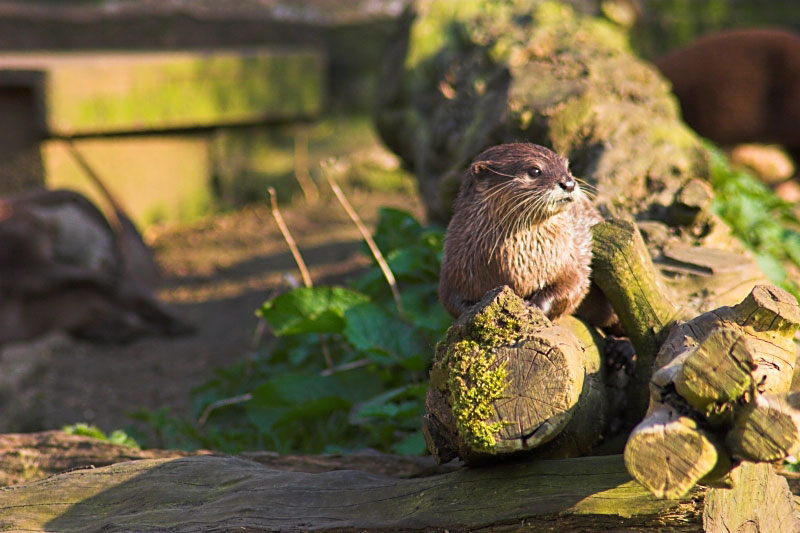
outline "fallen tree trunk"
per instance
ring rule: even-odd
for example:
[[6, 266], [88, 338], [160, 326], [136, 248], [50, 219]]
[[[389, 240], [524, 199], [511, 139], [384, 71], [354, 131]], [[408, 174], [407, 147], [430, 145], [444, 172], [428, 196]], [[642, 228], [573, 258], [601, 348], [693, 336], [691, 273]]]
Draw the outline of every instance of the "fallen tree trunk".
[[[793, 530], [792, 500], [785, 480], [774, 475], [767, 465], [748, 465], [736, 490], [697, 489], [685, 498], [659, 501], [629, 477], [620, 456], [577, 458], [470, 469], [419, 479], [400, 479], [346, 470], [315, 474], [279, 471], [237, 457], [199, 456], [186, 458], [132, 461], [96, 469], [75, 470], [35, 482], [0, 489], [0, 530], [141, 532], [169, 530], [173, 533], [242, 530], [255, 532], [308, 530], [345, 532], [356, 531], [527, 531], [567, 533], [592, 530], [693, 532], [703, 529], [708, 532], [737, 531], [746, 524], [751, 532], [784, 533]], [[703, 497], [712, 504], [702, 506]]]
[[[68, 434], [62, 431], [47, 431], [37, 433], [0, 435], [0, 487], [32, 481], [74, 469], [101, 467], [129, 460], [173, 458], [212, 454], [206, 450], [191, 452], [153, 449], [143, 450], [86, 436]], [[437, 465], [432, 457], [419, 457], [384, 454], [369, 449], [347, 454], [295, 455], [283, 455], [273, 452], [243, 452], [239, 457], [279, 470], [315, 473], [337, 470], [356, 470], [399, 478], [421, 477], [445, 473], [458, 469], [460, 464]]]

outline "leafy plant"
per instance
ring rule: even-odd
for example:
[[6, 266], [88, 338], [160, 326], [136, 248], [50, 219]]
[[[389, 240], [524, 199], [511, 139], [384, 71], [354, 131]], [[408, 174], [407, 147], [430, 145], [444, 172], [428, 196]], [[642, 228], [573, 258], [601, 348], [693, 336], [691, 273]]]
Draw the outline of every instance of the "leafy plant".
[[714, 190], [714, 201], [711, 208], [732, 228], [734, 234], [753, 252], [760, 267], [770, 279], [800, 298], [800, 287], [797, 280], [787, 276], [786, 264], [792, 264], [800, 268], [800, 221], [794, 211], [794, 206], [778, 197], [764, 184], [746, 172], [731, 167], [726, 157], [717, 148], [707, 146], [710, 157], [711, 184]]
[[[183, 447], [200, 446], [230, 452], [252, 449], [265, 449], [288, 453], [317, 453], [370, 447], [402, 454], [423, 454], [425, 446], [419, 429], [424, 407], [428, 364], [436, 343], [452, 321], [438, 301], [437, 286], [444, 231], [423, 226], [405, 211], [385, 208], [380, 211], [375, 238], [399, 284], [404, 312], [399, 314], [380, 269], [375, 265], [347, 287], [329, 286], [293, 289], [266, 302], [256, 313], [268, 323], [275, 337], [269, 346], [255, 358], [218, 371], [216, 378], [195, 390], [195, 409], [197, 416], [217, 404], [201, 427], [170, 416], [165, 410], [136, 412], [133, 416], [155, 428], [163, 445]], [[335, 366], [327, 367], [325, 353]], [[242, 398], [227, 405], [229, 398]]]
[[85, 436], [108, 442], [115, 444], [123, 445], [139, 449], [139, 443], [122, 430], [115, 430], [108, 435], [95, 426], [84, 423], [76, 423], [76, 424], [64, 426], [61, 430], [70, 435], [78, 435]]

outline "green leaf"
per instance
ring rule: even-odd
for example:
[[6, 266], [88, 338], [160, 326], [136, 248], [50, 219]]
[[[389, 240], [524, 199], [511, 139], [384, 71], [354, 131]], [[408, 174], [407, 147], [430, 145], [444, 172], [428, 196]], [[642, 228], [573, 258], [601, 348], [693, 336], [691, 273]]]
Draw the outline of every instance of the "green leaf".
[[345, 337], [353, 346], [362, 351], [378, 351], [402, 359], [416, 356], [425, 351], [426, 348], [410, 326], [404, 323], [397, 317], [391, 315], [375, 304], [367, 303], [350, 308], [345, 314], [346, 324], [344, 331]]
[[762, 254], [756, 254], [755, 258], [759, 267], [770, 280], [776, 283], [783, 283], [786, 279], [786, 272], [781, 262], [771, 256]]
[[423, 437], [421, 431], [417, 431], [408, 435], [392, 446], [392, 449], [395, 453], [403, 455], [423, 455], [426, 451], [426, 445]]
[[387, 254], [396, 249], [414, 244], [425, 229], [412, 215], [405, 211], [393, 208], [383, 207], [379, 209], [378, 220], [374, 236], [375, 241], [382, 253]]
[[130, 436], [124, 431], [119, 429], [111, 432], [111, 433], [108, 437], [108, 442], [115, 444], [127, 446], [134, 448], [139, 449], [140, 447], [137, 441]]
[[261, 430], [267, 432], [276, 424], [286, 421], [294, 417], [306, 417], [339, 409], [346, 410], [357, 402], [373, 396], [381, 390], [382, 386], [378, 377], [364, 369], [350, 370], [323, 377], [317, 372], [294, 373], [277, 376], [263, 383], [252, 392], [252, 398], [247, 405], [247, 417]]
[[786, 252], [788, 256], [796, 265], [800, 266], [800, 234], [795, 232], [789, 232], [785, 240], [785, 246]]
[[294, 289], [264, 303], [257, 313], [267, 321], [277, 336], [290, 335], [305, 333], [332, 333], [341, 332], [345, 325], [344, 316], [345, 311], [353, 306], [369, 301], [369, 297], [361, 293], [340, 287], [321, 286], [310, 288], [305, 287]]
[[[411, 415], [417, 420], [422, 414], [422, 406], [427, 388], [427, 384], [415, 383], [389, 390], [361, 403], [353, 411], [350, 418], [351, 423], [360, 424], [368, 422], [370, 418], [377, 417], [387, 418], [402, 415], [406, 416]], [[411, 399], [415, 401], [397, 403], [396, 400], [404, 400]]]

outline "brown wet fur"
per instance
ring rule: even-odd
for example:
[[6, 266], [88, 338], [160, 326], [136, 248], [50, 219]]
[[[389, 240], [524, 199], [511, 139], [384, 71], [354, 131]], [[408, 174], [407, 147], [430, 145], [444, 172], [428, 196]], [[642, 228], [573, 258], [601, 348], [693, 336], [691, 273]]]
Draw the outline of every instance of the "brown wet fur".
[[659, 58], [655, 64], [669, 80], [680, 103], [684, 120], [700, 134], [724, 145], [748, 142], [773, 143], [784, 145], [798, 164], [800, 161], [800, 35], [780, 29], [741, 29], [712, 34], [701, 38], [686, 47]]
[[[506, 284], [527, 302], [540, 308], [553, 320], [576, 311], [590, 289], [590, 266], [592, 254], [592, 226], [602, 221], [601, 216], [570, 173], [566, 159], [544, 147], [527, 143], [497, 145], [486, 150], [475, 159], [463, 177], [459, 194], [454, 205], [454, 213], [447, 230], [439, 289], [440, 298], [447, 310], [456, 317], [480, 299], [487, 290]], [[613, 313], [605, 300], [589, 308], [595, 325], [608, 325]]]
[[124, 341], [145, 333], [179, 333], [188, 331], [188, 326], [156, 299], [152, 293], [156, 268], [149, 251], [126, 214], [117, 208], [116, 232], [97, 208], [82, 195], [68, 190], [35, 190], [0, 199], [0, 344], [32, 338], [52, 330], [64, 330], [78, 337], [108, 341]]

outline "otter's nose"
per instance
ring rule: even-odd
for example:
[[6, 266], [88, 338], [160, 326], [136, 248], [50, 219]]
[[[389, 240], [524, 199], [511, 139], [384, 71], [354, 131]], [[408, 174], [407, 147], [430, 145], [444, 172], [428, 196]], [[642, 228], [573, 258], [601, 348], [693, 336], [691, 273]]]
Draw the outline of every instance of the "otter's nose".
[[567, 192], [571, 192], [575, 189], [576, 183], [574, 179], [568, 175], [561, 178], [558, 183], [561, 188]]

